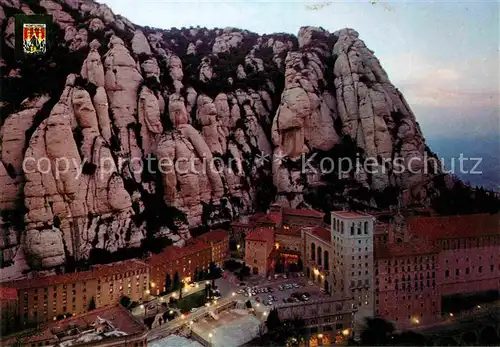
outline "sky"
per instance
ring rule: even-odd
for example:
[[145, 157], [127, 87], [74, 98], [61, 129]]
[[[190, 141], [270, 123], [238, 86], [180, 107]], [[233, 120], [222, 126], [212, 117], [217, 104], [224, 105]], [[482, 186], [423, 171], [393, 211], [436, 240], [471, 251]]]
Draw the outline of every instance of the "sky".
[[500, 2], [495, 0], [455, 1], [395, 1], [385, 2], [373, 0], [265, 1], [256, 0], [238, 1], [216, 1], [118, 0], [97, 0], [108, 5], [115, 14], [120, 14], [139, 25], [162, 28], [198, 26], [210, 28], [236, 27], [260, 33], [286, 32], [296, 34], [302, 25], [321, 26], [331, 32], [347, 27], [357, 30], [368, 47], [373, 50], [395, 86], [403, 93], [415, 114], [426, 138], [494, 137], [498, 139], [500, 132], [500, 69]]

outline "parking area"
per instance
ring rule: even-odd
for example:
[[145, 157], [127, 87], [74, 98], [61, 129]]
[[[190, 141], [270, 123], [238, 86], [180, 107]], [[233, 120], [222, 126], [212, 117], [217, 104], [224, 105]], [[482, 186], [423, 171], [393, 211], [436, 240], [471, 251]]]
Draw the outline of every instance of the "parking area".
[[279, 280], [272, 279], [264, 282], [256, 286], [250, 286], [244, 285], [239, 287], [236, 291], [234, 296], [241, 299], [252, 299], [265, 306], [272, 306], [280, 304], [306, 302], [310, 300], [318, 299], [327, 296], [322, 289], [306, 279], [308, 278], [301, 276], [296, 277], [282, 278]]

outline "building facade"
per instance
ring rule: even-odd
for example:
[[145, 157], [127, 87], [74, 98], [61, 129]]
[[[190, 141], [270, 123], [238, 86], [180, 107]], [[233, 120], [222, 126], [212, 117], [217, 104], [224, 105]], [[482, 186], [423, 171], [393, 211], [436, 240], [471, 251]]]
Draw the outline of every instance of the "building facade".
[[217, 266], [222, 267], [224, 260], [228, 258], [229, 254], [229, 233], [221, 229], [210, 231], [198, 237], [198, 238], [206, 243], [210, 246], [211, 250], [211, 261], [215, 263]]
[[184, 247], [180, 247], [172, 246], [165, 249], [162, 253], [153, 255], [146, 261], [150, 269], [151, 291], [152, 295], [159, 295], [166, 290], [167, 273], [172, 281], [176, 275], [179, 276], [179, 280], [187, 282], [194, 280], [195, 271], [208, 271], [212, 257], [212, 252], [210, 244], [198, 239], [190, 239]]
[[4, 288], [0, 287], [0, 336], [5, 335], [13, 331], [15, 331], [18, 326], [18, 300], [17, 291], [13, 288]]
[[439, 256], [439, 249], [432, 243], [422, 240], [408, 243], [394, 243], [377, 246], [375, 250], [375, 304], [376, 310], [375, 315], [383, 317], [393, 322], [398, 329], [405, 329], [412, 326], [432, 324], [440, 320], [441, 314], [441, 288], [437, 280]]
[[245, 246], [245, 262], [250, 268], [253, 274], [259, 274], [267, 276], [272, 264], [272, 253], [275, 247], [274, 229], [263, 227], [258, 227], [251, 231], [246, 235]]
[[398, 329], [409, 329], [416, 326], [430, 325], [442, 319], [443, 311], [443, 303], [446, 298], [459, 295], [470, 295], [490, 291], [498, 291], [500, 287], [500, 238], [499, 215], [478, 214], [458, 216], [414, 216], [406, 218], [397, 215], [390, 223], [383, 223], [377, 228], [375, 257], [376, 261], [375, 276], [377, 292], [376, 302], [377, 314], [384, 318], [393, 322]]
[[98, 308], [117, 304], [122, 296], [128, 296], [133, 301], [141, 301], [148, 296], [149, 272], [148, 266], [143, 262], [136, 260], [130, 260], [112, 264], [95, 266], [89, 271], [71, 273], [60, 275], [18, 280], [1, 284], [1, 286], [17, 290], [18, 299], [18, 314], [21, 327], [31, 324], [38, 324], [54, 320], [60, 315], [68, 314], [77, 315], [87, 312], [92, 305]]
[[370, 215], [361, 212], [339, 211], [331, 213], [331, 220], [332, 240], [334, 264], [334, 279], [335, 288], [334, 292], [339, 294], [346, 298], [353, 298], [357, 309], [355, 318], [356, 324], [362, 324], [365, 317], [373, 317], [375, 309], [373, 276], [374, 272], [373, 237], [374, 239], [374, 218]]

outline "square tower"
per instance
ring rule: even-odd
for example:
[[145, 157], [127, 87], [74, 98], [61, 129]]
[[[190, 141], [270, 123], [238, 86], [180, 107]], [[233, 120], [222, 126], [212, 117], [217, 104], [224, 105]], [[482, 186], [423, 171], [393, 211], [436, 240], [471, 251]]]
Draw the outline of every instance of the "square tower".
[[355, 317], [356, 327], [363, 323], [365, 317], [374, 317], [374, 286], [373, 282], [374, 260], [373, 250], [374, 224], [375, 218], [371, 215], [359, 212], [349, 211], [333, 211], [331, 214], [331, 230], [333, 250], [333, 262], [334, 288], [335, 294], [346, 299], [352, 299], [357, 310]]

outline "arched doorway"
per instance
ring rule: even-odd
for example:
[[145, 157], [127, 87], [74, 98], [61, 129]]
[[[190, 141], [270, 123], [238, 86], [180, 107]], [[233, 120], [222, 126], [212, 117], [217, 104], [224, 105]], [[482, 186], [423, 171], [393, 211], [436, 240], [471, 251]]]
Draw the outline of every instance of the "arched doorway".
[[256, 275], [258, 274], [258, 268], [257, 267], [253, 267], [253, 274]]
[[324, 282], [324, 286], [325, 292], [329, 292], [329, 284], [328, 280], [325, 280]]

